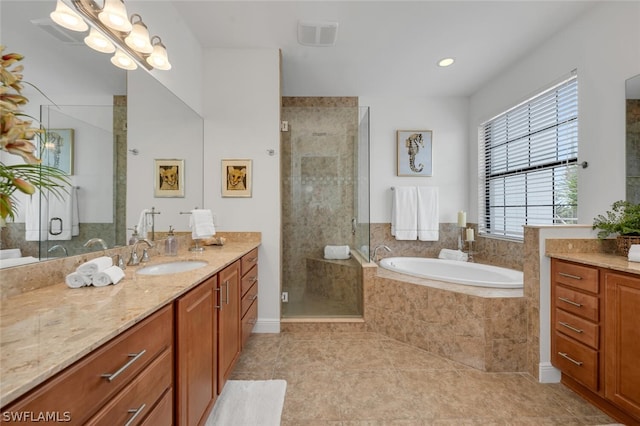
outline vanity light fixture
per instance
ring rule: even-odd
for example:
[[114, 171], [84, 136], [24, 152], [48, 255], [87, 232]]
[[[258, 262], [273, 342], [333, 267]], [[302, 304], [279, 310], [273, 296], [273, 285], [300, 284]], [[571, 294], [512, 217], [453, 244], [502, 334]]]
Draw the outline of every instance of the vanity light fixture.
[[82, 32], [87, 30], [88, 26], [81, 16], [60, 0], [57, 0], [56, 7], [54, 11], [50, 13], [50, 16], [53, 21], [59, 25], [69, 30]]
[[444, 58], [438, 61], [438, 66], [443, 67], [447, 67], [451, 65], [455, 62], [454, 58], [453, 58], [447, 57], [449, 58]]
[[[84, 42], [90, 47], [100, 52], [107, 53], [117, 52], [110, 60], [114, 65], [127, 70], [135, 70], [139, 64], [147, 69], [170, 70], [171, 66], [168, 59], [166, 48], [158, 35], [150, 38], [149, 32], [140, 15], [134, 14], [128, 19], [124, 0], [104, 0], [103, 8], [94, 0], [57, 0], [61, 10], [65, 9], [79, 17], [79, 21], [85, 25], [85, 29], [80, 29], [76, 31], [86, 31], [90, 26], [91, 30]], [[58, 6], [55, 12], [51, 14], [52, 19], [57, 23], [68, 28], [53, 17], [58, 11]]]

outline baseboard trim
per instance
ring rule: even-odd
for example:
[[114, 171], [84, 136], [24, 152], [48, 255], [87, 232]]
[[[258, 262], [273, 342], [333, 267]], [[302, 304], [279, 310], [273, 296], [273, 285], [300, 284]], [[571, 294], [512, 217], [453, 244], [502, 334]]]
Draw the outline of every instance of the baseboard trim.
[[280, 319], [258, 319], [253, 329], [253, 333], [280, 333]]
[[539, 383], [559, 383], [561, 379], [561, 374], [560, 370], [555, 367], [549, 362], [545, 362], [543, 363], [539, 363]]

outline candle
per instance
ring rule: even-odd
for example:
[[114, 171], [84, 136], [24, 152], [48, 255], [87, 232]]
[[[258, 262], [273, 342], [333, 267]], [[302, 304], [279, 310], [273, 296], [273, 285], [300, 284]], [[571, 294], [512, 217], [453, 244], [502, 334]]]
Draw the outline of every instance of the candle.
[[466, 227], [466, 212], [462, 211], [459, 211], [458, 214], [458, 227]]
[[466, 231], [466, 241], [474, 241], [474, 229], [472, 228], [467, 228]]

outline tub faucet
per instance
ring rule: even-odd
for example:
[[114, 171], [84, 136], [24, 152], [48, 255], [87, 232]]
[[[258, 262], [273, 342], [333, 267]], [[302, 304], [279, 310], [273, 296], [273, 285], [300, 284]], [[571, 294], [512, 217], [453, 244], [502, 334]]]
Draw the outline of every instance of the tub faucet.
[[68, 255], [68, 252], [66, 248], [63, 245], [57, 244], [47, 250], [47, 253], [51, 253], [56, 250], [59, 249], [63, 251], [65, 257], [69, 256]]
[[107, 250], [108, 248], [104, 240], [100, 238], [90, 238], [84, 245], [84, 247], [88, 248], [95, 244], [100, 244], [103, 250]]
[[142, 259], [138, 256], [137, 251], [137, 247], [139, 243], [145, 243], [149, 249], [155, 245], [146, 238], [144, 239], [140, 239], [134, 243], [129, 261], [128, 260], [127, 265], [134, 266], [140, 264], [141, 260], [145, 262], [149, 260], [149, 256], [146, 248], [143, 251]]
[[376, 246], [373, 253], [373, 258], [374, 262], [378, 263], [378, 250], [381, 248], [385, 250], [390, 253], [393, 251], [387, 246], [382, 244], [377, 246]]

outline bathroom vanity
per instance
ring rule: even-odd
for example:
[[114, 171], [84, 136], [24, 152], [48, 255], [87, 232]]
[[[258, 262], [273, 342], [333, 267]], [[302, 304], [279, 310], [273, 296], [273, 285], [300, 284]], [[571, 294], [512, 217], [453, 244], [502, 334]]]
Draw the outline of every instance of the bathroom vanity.
[[551, 314], [552, 325], [551, 356], [552, 364], [561, 370], [563, 383], [616, 419], [627, 424], [640, 424], [640, 263], [627, 262], [627, 257], [596, 253], [565, 253], [561, 254], [551, 254]]
[[[2, 338], [1, 389], [1, 422], [22, 419], [12, 424], [65, 421], [75, 424], [186, 425], [201, 424], [206, 419], [240, 355], [244, 340], [251, 332], [257, 317], [258, 240], [229, 243], [222, 247], [208, 247], [201, 253], [182, 252], [177, 259], [207, 261], [202, 268], [176, 274], [150, 276], [138, 274], [133, 266], [126, 269], [126, 278], [116, 286], [70, 289], [62, 282], [5, 299], [2, 303], [0, 334]], [[156, 256], [149, 263], [168, 261], [164, 256]]]

